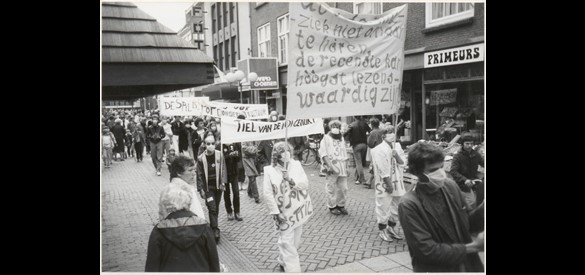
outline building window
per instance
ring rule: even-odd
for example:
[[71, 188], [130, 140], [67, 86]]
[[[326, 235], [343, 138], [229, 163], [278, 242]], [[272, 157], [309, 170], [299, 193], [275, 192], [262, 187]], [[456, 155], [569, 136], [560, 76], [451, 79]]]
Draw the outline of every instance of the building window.
[[230, 68], [229, 64], [230, 58], [230, 51], [229, 42], [227, 41], [225, 41], [224, 46], [225, 46], [224, 51], [225, 49], [225, 67], [226, 69]]
[[232, 2], [229, 3], [230, 13], [230, 24], [235, 22], [234, 20], [235, 4]]
[[216, 15], [216, 9], [215, 11], [216, 6], [214, 5], [211, 6], [212, 23], [212, 33], [216, 34], [216, 26], [217, 22]]
[[224, 66], [223, 53], [223, 47], [224, 43], [220, 43], [219, 46], [219, 52], [218, 50], [219, 57], [217, 61], [218, 64], [220, 69], [221, 70], [223, 71], [224, 69], [223, 64]]
[[426, 28], [433, 27], [463, 20], [474, 16], [474, 3], [426, 3], [426, 15], [425, 26]]
[[218, 46], [213, 46], [213, 58], [216, 63], [217, 65], [218, 63], [218, 56], [217, 54], [218, 50]]
[[289, 29], [289, 14], [285, 14], [287, 15], [282, 16], [277, 19], [278, 41], [278, 55], [279, 65], [283, 65], [287, 64], [288, 54], [287, 56], [288, 51]]
[[225, 2], [222, 3], [224, 15], [224, 27], [227, 27], [228, 25], [228, 14], [227, 3]]
[[380, 2], [357, 2], [353, 4], [353, 13], [356, 14], [382, 14], [382, 3]]
[[231, 38], [233, 39], [230, 39], [231, 43], [231, 47], [232, 63], [235, 68], [236, 64], [237, 58], [236, 45], [235, 38]]
[[221, 5], [219, 3], [218, 5], [217, 11], [218, 21], [218, 31], [222, 29], [222, 13], [220, 7], [221, 9]]
[[270, 39], [270, 23], [267, 23], [257, 29], [258, 41], [258, 57], [270, 57], [271, 53], [270, 52], [271, 48]]

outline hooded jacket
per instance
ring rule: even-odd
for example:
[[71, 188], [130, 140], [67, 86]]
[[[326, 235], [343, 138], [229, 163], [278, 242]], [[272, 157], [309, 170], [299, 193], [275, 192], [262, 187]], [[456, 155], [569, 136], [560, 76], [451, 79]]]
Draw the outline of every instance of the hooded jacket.
[[204, 219], [198, 217], [193, 213], [187, 210], [180, 210], [170, 214], [153, 228], [149, 239], [145, 269], [146, 272], [219, 272], [220, 268], [219, 259], [215, 239], [211, 228]]

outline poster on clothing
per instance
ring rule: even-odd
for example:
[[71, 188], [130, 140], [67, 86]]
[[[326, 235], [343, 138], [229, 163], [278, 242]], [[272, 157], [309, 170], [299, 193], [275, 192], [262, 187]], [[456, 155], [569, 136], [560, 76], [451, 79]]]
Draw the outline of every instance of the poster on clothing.
[[324, 133], [323, 120], [322, 118], [313, 118], [309, 119], [302, 119], [286, 120], [274, 122], [268, 122], [244, 120], [234, 120], [228, 119], [222, 120], [221, 126], [222, 142], [227, 143], [240, 142], [255, 141], [286, 138], [284, 136], [292, 137], [303, 136], [320, 133]]
[[203, 111], [203, 106], [209, 105], [209, 97], [159, 97], [159, 106], [160, 114], [164, 116], [194, 116], [192, 115], [200, 116]]
[[282, 222], [278, 227], [278, 230], [283, 231], [291, 230], [305, 223], [313, 213], [313, 206], [307, 190], [295, 190], [290, 187], [289, 184], [283, 181], [278, 187], [273, 186], [273, 189], [277, 189], [275, 197], [278, 207], [283, 215], [286, 217], [286, 221]]
[[238, 115], [244, 115], [248, 119], [264, 119], [268, 117], [269, 113], [267, 104], [240, 104], [236, 103], [214, 102], [208, 102], [208, 104], [203, 107], [202, 114], [214, 117], [219, 117], [223, 118], [226, 117], [237, 118]]
[[405, 31], [407, 15], [407, 5], [399, 6], [378, 15], [354, 14], [338, 9], [332, 8], [324, 3], [308, 3], [290, 2], [290, 35], [288, 64], [287, 119], [360, 115], [389, 114], [395, 113], [399, 110], [404, 58]]

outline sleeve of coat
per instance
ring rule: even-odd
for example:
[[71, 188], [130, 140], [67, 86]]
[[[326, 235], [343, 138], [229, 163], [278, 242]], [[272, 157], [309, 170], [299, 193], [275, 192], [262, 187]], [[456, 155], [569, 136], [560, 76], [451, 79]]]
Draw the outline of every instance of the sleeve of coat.
[[[197, 191], [205, 190], [203, 184], [203, 180], [205, 179], [204, 168], [202, 162], [199, 158], [195, 158], [197, 163], [197, 172], [196, 170], [197, 178]], [[207, 193], [207, 190], [206, 191]]]
[[423, 263], [442, 265], [456, 265], [464, 262], [466, 258], [466, 251], [465, 244], [455, 244], [439, 243], [432, 239], [432, 235], [429, 231], [423, 219], [420, 215], [420, 209], [417, 211], [415, 204], [403, 200], [399, 203], [398, 210], [400, 223], [401, 223], [410, 252]]
[[272, 183], [270, 179], [270, 173], [269, 169], [272, 168], [269, 166], [265, 166], [264, 169], [263, 191], [263, 194], [264, 200], [269, 212], [269, 214], [278, 214], [281, 212], [280, 211], [276, 202]]
[[374, 148], [371, 152], [372, 157], [372, 161], [374, 164], [375, 174], [373, 175], [378, 175], [382, 178], [389, 177], [391, 173], [391, 168], [389, 165], [385, 165], [385, 156], [380, 148]]
[[[228, 181], [227, 176], [227, 170], [225, 160], [223, 153], [224, 152], [220, 152], [221, 166], [222, 166], [221, 171], [222, 183], [227, 184]], [[235, 189], [234, 191], [236, 191]]]
[[160, 238], [161, 236], [159, 233], [157, 228], [155, 227], [152, 231], [149, 239], [147, 251], [147, 255], [145, 267], [145, 272], [160, 272], [161, 250]]
[[309, 182], [306, 174], [304, 170], [299, 161], [291, 161], [291, 165], [292, 163], [294, 168], [295, 173], [293, 178], [295, 185], [292, 189], [297, 190], [307, 190], [308, 188], [308, 182]]
[[453, 159], [452, 161], [450, 173], [452, 176], [455, 182], [461, 187], [462, 183], [464, 186], [464, 182], [468, 179], [466, 177], [459, 172], [459, 170], [461, 166], [460, 159], [460, 155], [456, 154]]
[[220, 263], [217, 248], [217, 246], [213, 232], [210, 226], [206, 225], [206, 229], [205, 233], [207, 242], [206, 243], [207, 248], [209, 257], [208, 261], [210, 268], [209, 272], [220, 272]]

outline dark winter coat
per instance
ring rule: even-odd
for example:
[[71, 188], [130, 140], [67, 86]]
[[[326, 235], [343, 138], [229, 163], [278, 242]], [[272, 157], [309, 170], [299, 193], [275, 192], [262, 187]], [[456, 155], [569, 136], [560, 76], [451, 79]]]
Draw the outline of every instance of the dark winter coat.
[[480, 154], [473, 150], [469, 152], [466, 151], [462, 148], [453, 158], [451, 166], [450, 173], [454, 180], [458, 185], [463, 192], [470, 192], [470, 188], [464, 183], [468, 179], [473, 180], [479, 178], [477, 177], [479, 164], [484, 168], [484, 161]]
[[186, 210], [180, 210], [170, 214], [153, 228], [149, 239], [145, 269], [146, 272], [220, 272], [220, 264], [214, 234], [210, 226], [203, 217], [198, 217], [190, 211]]

